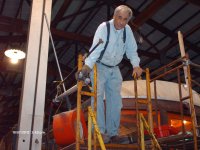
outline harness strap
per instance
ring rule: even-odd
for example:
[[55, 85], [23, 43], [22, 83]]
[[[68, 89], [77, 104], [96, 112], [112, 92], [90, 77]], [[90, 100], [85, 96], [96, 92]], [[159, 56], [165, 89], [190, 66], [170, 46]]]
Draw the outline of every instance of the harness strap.
[[109, 42], [110, 32], [110, 24], [107, 20], [106, 24], [107, 28], [107, 40], [103, 50], [102, 51], [98, 60], [100, 61], [102, 58], [104, 54], [106, 49]]

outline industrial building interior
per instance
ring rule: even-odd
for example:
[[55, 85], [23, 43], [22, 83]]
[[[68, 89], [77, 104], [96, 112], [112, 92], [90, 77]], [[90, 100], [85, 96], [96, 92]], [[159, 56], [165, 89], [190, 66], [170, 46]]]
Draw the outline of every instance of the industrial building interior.
[[[66, 149], [65, 146], [57, 144], [53, 132], [53, 116], [69, 110], [66, 100], [59, 102], [55, 102], [55, 97], [65, 91], [63, 89], [59, 91], [58, 86], [61, 80], [58, 67], [56, 64], [56, 58], [54, 54], [54, 45], [56, 51], [58, 60], [63, 78], [65, 88], [69, 89], [78, 83], [75, 78], [75, 73], [77, 70], [78, 58], [78, 54], [83, 54], [88, 52], [92, 43], [92, 39], [98, 25], [103, 22], [111, 19], [115, 8], [121, 4], [129, 6], [133, 12], [133, 17], [129, 23], [130, 26], [133, 31], [138, 47], [138, 53], [141, 60], [140, 66], [144, 69], [148, 68], [151, 76], [154, 73], [151, 79], [155, 78], [155, 71], [163, 67], [163, 72], [174, 68], [169, 64], [181, 57], [180, 47], [178, 37], [178, 31], [182, 32], [186, 55], [189, 59], [191, 78], [192, 83], [191, 87], [197, 98], [195, 100], [196, 122], [200, 125], [200, 71], [199, 67], [200, 63], [200, 0], [99, 0], [52, 0], [52, 7], [50, 25], [50, 29], [53, 39], [53, 44], [49, 41], [46, 88], [45, 89], [45, 99], [44, 118], [42, 143], [42, 149], [54, 150], [59, 149]], [[18, 64], [12, 64], [9, 58], [4, 54], [7, 49], [19, 49], [26, 53], [28, 40], [31, 11], [38, 11], [31, 9], [32, 5], [32, 0], [0, 0], [0, 86], [0, 149], [5, 150], [15, 149], [16, 142], [16, 138], [13, 132], [18, 129], [20, 114], [20, 108], [22, 101], [23, 80], [27, 58], [19, 60]], [[183, 120], [191, 124], [185, 127], [187, 132], [191, 134], [192, 126], [191, 112], [188, 103], [183, 103], [183, 110], [180, 106], [180, 102], [176, 102], [168, 100], [164, 101], [160, 100], [159, 106], [160, 124], [177, 125], [179, 129], [175, 134], [180, 134]], [[121, 131], [128, 134], [133, 139], [136, 131], [136, 108], [134, 102], [127, 101], [127, 96], [125, 91], [125, 96], [123, 100], [123, 109], [121, 119], [123, 125]], [[158, 141], [164, 149], [195, 149], [193, 138], [190, 136], [188, 144], [184, 140], [173, 138], [169, 143], [169, 139], [162, 143], [162, 137], [166, 137], [170, 135], [157, 135]], [[184, 71], [180, 69], [180, 78], [174, 73], [159, 78], [158, 84], [163, 82], [170, 83], [162, 87], [167, 96], [173, 95], [174, 89], [170, 89], [170, 85], [178, 87], [178, 83], [186, 84]], [[125, 89], [134, 90], [134, 84], [132, 74], [132, 66], [125, 57], [120, 64], [120, 68], [123, 78]], [[77, 92], [74, 92], [67, 96], [73, 110], [77, 105]], [[141, 85], [146, 85], [141, 82], [147, 78], [144, 73], [141, 81], [136, 82], [139, 90]], [[81, 102], [88, 106], [88, 96], [83, 96]], [[200, 149], [200, 139], [198, 133], [196, 143]], [[146, 107], [140, 107], [144, 115], [146, 114]], [[156, 120], [155, 115], [155, 105], [153, 104], [153, 110], [154, 120]], [[185, 119], [180, 118], [182, 109]], [[177, 63], [182, 65], [182, 60]], [[154, 121], [155, 125], [159, 122]], [[125, 131], [126, 126], [129, 130]], [[146, 92], [145, 89], [140, 89]], [[132, 141], [137, 141], [137, 138]], [[121, 147], [123, 149], [128, 147]]]

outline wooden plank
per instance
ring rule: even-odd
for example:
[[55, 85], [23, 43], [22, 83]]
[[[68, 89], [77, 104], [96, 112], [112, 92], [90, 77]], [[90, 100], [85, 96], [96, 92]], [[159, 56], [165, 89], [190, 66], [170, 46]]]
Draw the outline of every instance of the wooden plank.
[[160, 9], [168, 2], [170, 1], [168, 0], [156, 0], [154, 1], [144, 10], [137, 16], [136, 17], [132, 23], [136, 30], [142, 25], [156, 13], [157, 13], [159, 9]]

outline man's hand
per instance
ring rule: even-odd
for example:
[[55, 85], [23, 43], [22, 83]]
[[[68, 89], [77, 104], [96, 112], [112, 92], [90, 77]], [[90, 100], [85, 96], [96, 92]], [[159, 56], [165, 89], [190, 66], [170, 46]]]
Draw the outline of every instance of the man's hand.
[[89, 66], [85, 65], [83, 65], [82, 69], [77, 72], [76, 72], [75, 76], [76, 80], [84, 80], [87, 76], [88, 78], [89, 73], [91, 72], [91, 68]]
[[81, 72], [82, 72], [84, 76], [89, 74], [90, 73], [92, 69], [88, 66], [87, 65], [83, 65], [82, 70], [81, 68]]
[[135, 74], [137, 78], [140, 77], [143, 71], [143, 69], [138, 66], [139, 67], [135, 67], [134, 66], [132, 76], [134, 77]]

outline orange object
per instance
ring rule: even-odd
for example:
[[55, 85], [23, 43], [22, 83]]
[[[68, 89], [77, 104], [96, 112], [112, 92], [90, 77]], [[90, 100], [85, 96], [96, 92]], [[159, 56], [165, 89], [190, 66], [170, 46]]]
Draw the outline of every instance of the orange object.
[[154, 128], [154, 133], [155, 133], [157, 138], [160, 138], [170, 136], [169, 126], [167, 125], [164, 125]]
[[[70, 111], [65, 112], [55, 115], [53, 118], [53, 132], [56, 144], [61, 145], [68, 145], [74, 143], [76, 139], [76, 110], [72, 110]], [[80, 134], [80, 138], [82, 139], [87, 138], [87, 129], [85, 121], [83, 112], [81, 112], [81, 119]]]
[[[154, 133], [157, 138], [167, 137], [171, 135], [174, 135], [178, 134], [179, 130], [177, 128], [169, 126], [170, 125], [161, 125], [163, 126], [155, 127], [154, 129]], [[148, 135], [148, 133], [146, 129], [144, 132], [145, 135]]]

